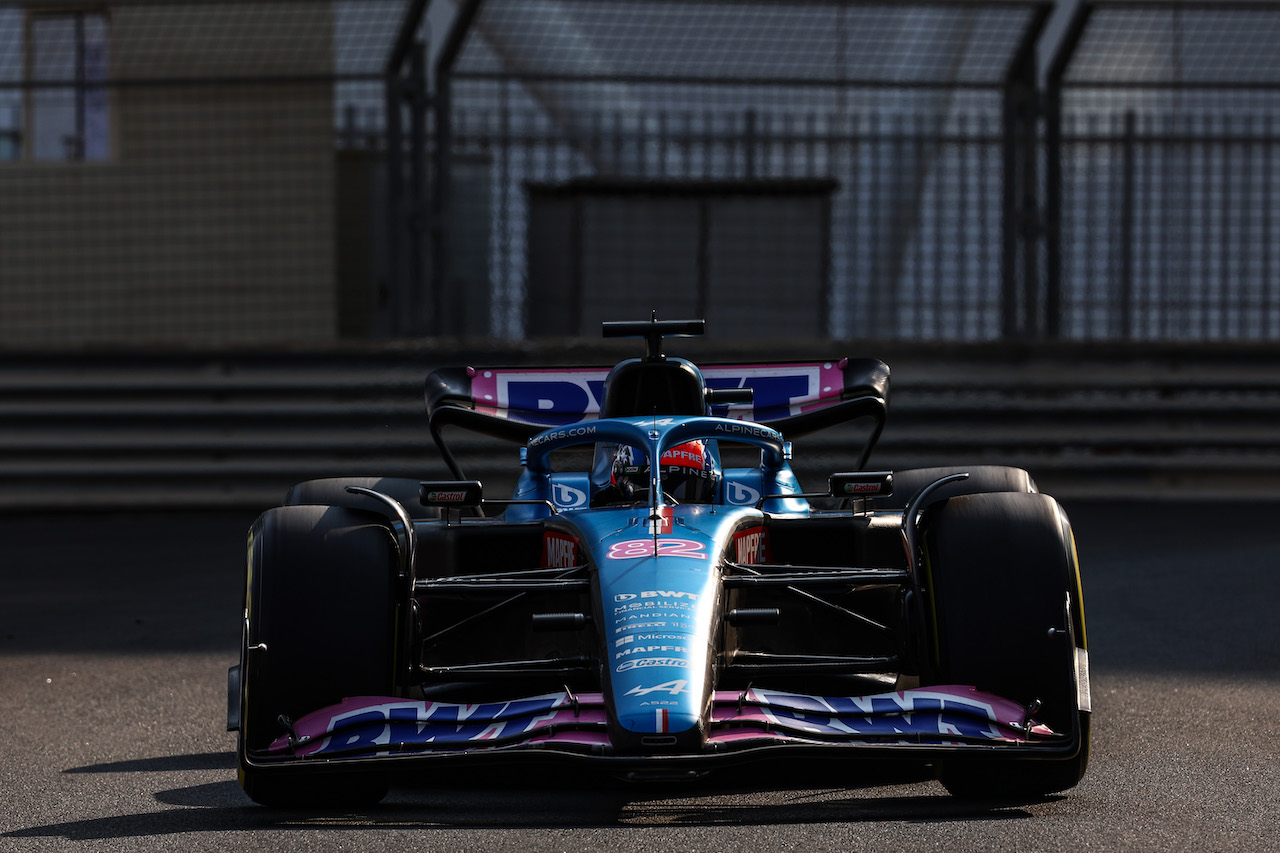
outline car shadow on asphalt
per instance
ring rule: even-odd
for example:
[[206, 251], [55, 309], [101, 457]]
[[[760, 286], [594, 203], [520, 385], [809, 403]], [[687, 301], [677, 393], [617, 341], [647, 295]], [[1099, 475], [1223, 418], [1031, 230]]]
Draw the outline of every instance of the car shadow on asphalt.
[[[954, 821], [1005, 821], [1032, 818], [1028, 803], [984, 802], [952, 798], [921, 769], [895, 767], [842, 775], [826, 771], [804, 774], [753, 771], [677, 785], [600, 784], [598, 778], [542, 776], [474, 783], [468, 780], [448, 787], [397, 786], [379, 806], [350, 810], [281, 810], [264, 808], [249, 802], [234, 779], [235, 754], [228, 752], [159, 757], [70, 768], [65, 773], [166, 773], [188, 771], [227, 771], [227, 779], [154, 792], [154, 800], [165, 808], [30, 827], [5, 833], [0, 838], [64, 838], [74, 841], [168, 836], [188, 832], [339, 829], [603, 829], [627, 827], [765, 826], [770, 825], [876, 822], [943, 823]], [[1064, 798], [1037, 799], [1041, 804]]]

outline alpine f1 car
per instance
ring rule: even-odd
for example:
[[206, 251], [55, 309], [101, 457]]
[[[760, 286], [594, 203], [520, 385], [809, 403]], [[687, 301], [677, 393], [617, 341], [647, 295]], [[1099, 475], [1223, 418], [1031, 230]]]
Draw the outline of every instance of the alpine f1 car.
[[[428, 426], [456, 479], [351, 478], [304, 481], [253, 524], [249, 536], [241, 660], [229, 672], [229, 729], [238, 730], [239, 778], [250, 798], [267, 805], [368, 803], [384, 797], [392, 772], [433, 774], [462, 763], [578, 762], [627, 779], [684, 779], [738, 763], [784, 757], [905, 758], [931, 766], [955, 796], [1038, 796], [1074, 787], [1088, 766], [1091, 709], [1082, 596], [1072, 532], [1064, 510], [1022, 470], [990, 466], [863, 471], [887, 412], [889, 369], [877, 359], [699, 366], [663, 353], [664, 338], [701, 333], [703, 322], [605, 323], [605, 336], [644, 336], [647, 353], [607, 369], [443, 368], [427, 378]], [[518, 483], [509, 498], [493, 499], [463, 474], [444, 437], [446, 426], [520, 441]], [[790, 465], [793, 437], [861, 418], [869, 438], [817, 493], [804, 491]]]

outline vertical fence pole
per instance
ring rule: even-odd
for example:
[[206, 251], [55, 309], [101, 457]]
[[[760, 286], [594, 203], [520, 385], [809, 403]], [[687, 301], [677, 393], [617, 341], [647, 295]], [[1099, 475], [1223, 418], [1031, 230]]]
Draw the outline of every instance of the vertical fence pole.
[[1038, 199], [1038, 156], [1037, 121], [1040, 108], [1035, 47], [1052, 7], [1047, 5], [1036, 9], [1036, 18], [1026, 29], [1006, 71], [1003, 87], [1002, 115], [1004, 147], [1003, 162], [1003, 205], [1002, 334], [1006, 338], [1039, 336], [1039, 312], [1038, 237], [1040, 233]]
[[[388, 196], [390, 220], [388, 228], [389, 270], [392, 315], [390, 327], [398, 336], [421, 333], [421, 303], [426, 255], [427, 227], [439, 218], [429, 216], [426, 197], [426, 143], [425, 112], [427, 103], [423, 46], [416, 42], [410, 55], [408, 77], [398, 68], [388, 77], [386, 100], [387, 118]], [[410, 114], [407, 144], [402, 112], [407, 106]]]
[[452, 113], [450, 83], [442, 78], [438, 78], [435, 106], [434, 180], [432, 186], [431, 210], [432, 214], [432, 276], [431, 287], [434, 292], [438, 292], [446, 285], [451, 249], [449, 237], [450, 218], [447, 214], [450, 205], [452, 165]]
[[[424, 210], [429, 210], [431, 230], [431, 287], [434, 294], [439, 294], [445, 286], [448, 276], [452, 250], [449, 231], [450, 221], [453, 131], [451, 126], [453, 65], [483, 0], [461, 0], [457, 13], [436, 61], [434, 98], [430, 101], [434, 114], [434, 178], [430, 190], [430, 198]], [[421, 332], [429, 328], [429, 323], [423, 322]], [[423, 2], [418, 0], [420, 15]], [[423, 277], [419, 266], [419, 283]], [[423, 109], [428, 109], [425, 99]]]
[[1063, 82], [1067, 68], [1079, 44], [1092, 9], [1092, 3], [1080, 2], [1074, 9], [1046, 71], [1044, 92], [1045, 150], [1045, 194], [1043, 216], [1043, 234], [1045, 257], [1045, 336], [1049, 339], [1061, 338], [1063, 314], [1062, 281], [1063, 156]]
[[1114, 332], [1119, 339], [1128, 339], [1132, 332], [1132, 316], [1135, 238], [1135, 189], [1137, 117], [1133, 110], [1127, 110], [1124, 115], [1122, 144], [1120, 218], [1118, 239], [1114, 244], [1119, 255], [1119, 279], [1117, 291], [1117, 320]]
[[1262, 177], [1260, 184], [1260, 209], [1262, 217], [1260, 275], [1261, 319], [1259, 334], [1264, 339], [1274, 338], [1274, 311], [1272, 265], [1272, 156], [1275, 145], [1272, 114], [1263, 115], [1262, 137], [1259, 144], [1260, 150]]
[[1024, 189], [1021, 184], [1022, 173], [1020, 158], [1020, 127], [1023, 92], [1018, 84], [1011, 81], [1006, 89], [1003, 113], [1002, 198], [1002, 312], [1001, 335], [1007, 339], [1019, 338], [1030, 332], [1026, 314], [1026, 282], [1019, 288], [1019, 253], [1024, 224], [1022, 220], [1022, 197]]
[[402, 86], [399, 68], [395, 68], [388, 73], [385, 83], [386, 139], [388, 179], [387, 209], [388, 223], [387, 231], [389, 315], [388, 328], [393, 335], [399, 336], [409, 333], [403, 318], [407, 295], [407, 289], [404, 278], [405, 264], [403, 260], [404, 194], [403, 160], [404, 146], [402, 122]]
[[1002, 140], [1001, 216], [1002, 230], [1001, 292], [1001, 338], [1012, 339], [1020, 336], [1021, 326], [1018, 309], [1020, 303], [1016, 268], [1018, 223], [1018, 197], [1016, 153], [1016, 131], [1014, 126], [1016, 107], [1012, 82], [1006, 86], [1001, 122]]
[[411, 331], [420, 335], [426, 325], [422, 313], [422, 295], [426, 277], [427, 251], [426, 245], [428, 229], [435, 218], [430, 215], [427, 196], [427, 170], [426, 113], [429, 103], [426, 90], [425, 46], [417, 40], [410, 55], [410, 79], [406, 94], [410, 108], [409, 131], [408, 212], [407, 281], [412, 295], [409, 303], [413, 306]]
[[1221, 143], [1218, 147], [1221, 152], [1221, 223], [1219, 232], [1218, 277], [1219, 281], [1215, 296], [1218, 319], [1218, 335], [1223, 338], [1232, 337], [1231, 324], [1232, 315], [1240, 310], [1240, 304], [1232, 301], [1233, 287], [1231, 270], [1232, 254], [1231, 240], [1232, 232], [1232, 212], [1234, 204], [1231, 189], [1232, 165], [1234, 160], [1232, 148], [1232, 117], [1230, 113], [1222, 113]]

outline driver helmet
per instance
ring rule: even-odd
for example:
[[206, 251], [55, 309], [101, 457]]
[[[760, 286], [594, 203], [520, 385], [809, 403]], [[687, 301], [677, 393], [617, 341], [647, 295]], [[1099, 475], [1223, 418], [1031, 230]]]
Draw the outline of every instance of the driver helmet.
[[[661, 481], [665, 494], [678, 503], [712, 503], [722, 475], [713, 442], [699, 439], [672, 447], [665, 451], [659, 460]], [[623, 500], [633, 500], [646, 493], [650, 484], [650, 468], [645, 451], [623, 444], [614, 453], [610, 482], [616, 494]]]

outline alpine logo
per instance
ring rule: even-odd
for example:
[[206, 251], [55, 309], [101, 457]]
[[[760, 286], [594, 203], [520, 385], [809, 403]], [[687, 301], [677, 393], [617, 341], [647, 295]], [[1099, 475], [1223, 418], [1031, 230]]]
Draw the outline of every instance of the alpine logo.
[[749, 424], [737, 423], [733, 424], [717, 424], [714, 428], [714, 432], [721, 432], [733, 435], [745, 435], [765, 440], [782, 441], [782, 435], [775, 430], [767, 427], [760, 427]]
[[687, 688], [688, 680], [675, 680], [652, 686], [636, 686], [627, 691], [624, 695], [628, 696], [645, 697], [657, 693], [664, 693], [670, 696], [675, 696], [689, 693]]

